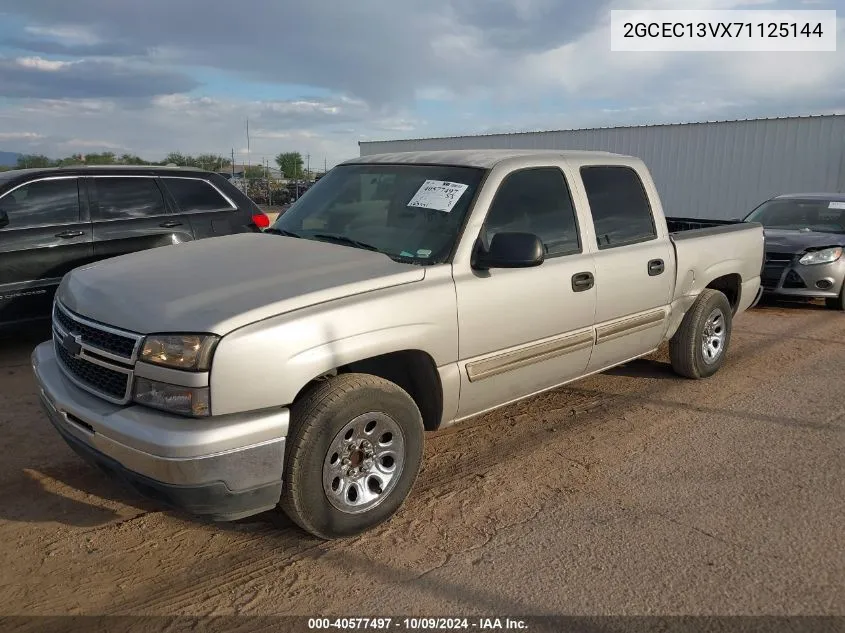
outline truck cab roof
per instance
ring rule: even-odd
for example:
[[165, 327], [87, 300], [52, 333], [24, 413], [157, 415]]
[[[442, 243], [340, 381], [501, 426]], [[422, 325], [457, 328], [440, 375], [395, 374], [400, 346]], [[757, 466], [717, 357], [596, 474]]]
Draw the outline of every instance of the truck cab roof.
[[397, 164], [428, 164], [457, 166], [490, 169], [503, 162], [570, 159], [581, 160], [606, 159], [610, 158], [617, 159], [638, 160], [633, 157], [604, 151], [561, 150], [479, 149], [477, 150], [426, 150], [368, 155], [348, 160], [340, 164], [370, 164], [374, 163]]

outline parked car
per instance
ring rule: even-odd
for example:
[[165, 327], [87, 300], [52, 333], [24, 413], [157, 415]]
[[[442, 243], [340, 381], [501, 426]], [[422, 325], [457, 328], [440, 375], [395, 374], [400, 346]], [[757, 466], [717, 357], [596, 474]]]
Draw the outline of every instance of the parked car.
[[32, 362], [45, 412], [69, 445], [152, 498], [224, 521], [280, 507], [302, 528], [325, 540], [357, 534], [391, 518], [409, 494], [421, 465], [424, 434], [648, 354], [668, 340], [672, 366], [679, 375], [694, 379], [712, 376], [725, 362], [734, 318], [750, 306], [758, 294], [763, 256], [762, 226], [744, 222], [673, 233], [648, 170], [640, 159], [601, 152], [500, 151], [419, 152], [361, 157], [336, 167], [263, 233], [201, 241], [155, 253], [136, 253], [73, 271], [62, 280], [55, 302], [53, 338], [34, 349]]
[[845, 246], [845, 194], [840, 193], [782, 194], [761, 204], [747, 216], [745, 220], [764, 224], [766, 245], [765, 265], [762, 274], [762, 285], [766, 295], [815, 299], [823, 298], [829, 308], [844, 311], [845, 305], [845, 260], [842, 253]]
[[196, 169], [115, 166], [14, 170], [0, 173], [0, 325], [7, 326], [30, 320], [50, 317], [52, 298], [63, 275], [74, 268], [99, 260], [136, 251], [239, 232], [253, 232], [269, 225], [269, 219], [254, 203], [217, 174]]

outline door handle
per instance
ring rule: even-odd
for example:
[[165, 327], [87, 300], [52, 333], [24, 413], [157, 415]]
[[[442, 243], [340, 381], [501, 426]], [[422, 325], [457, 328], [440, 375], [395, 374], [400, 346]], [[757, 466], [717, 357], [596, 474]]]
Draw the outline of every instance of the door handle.
[[85, 234], [84, 231], [75, 230], [67, 230], [56, 234], [55, 237], [65, 239], [82, 236]]
[[573, 275], [571, 281], [573, 292], [580, 292], [588, 290], [592, 288], [594, 284], [594, 277], [592, 273], [588, 272], [584, 272]]
[[649, 276], [655, 276], [659, 275], [663, 273], [665, 269], [665, 265], [663, 259], [656, 259], [648, 262], [648, 272]]
[[182, 226], [182, 222], [172, 220], [170, 221], [166, 221], [159, 224], [160, 227], [165, 228], [171, 228], [179, 226]]

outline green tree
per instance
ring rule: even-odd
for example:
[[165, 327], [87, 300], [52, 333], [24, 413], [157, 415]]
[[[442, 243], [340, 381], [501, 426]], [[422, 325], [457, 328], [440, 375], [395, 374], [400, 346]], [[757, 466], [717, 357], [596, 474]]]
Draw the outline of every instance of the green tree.
[[85, 165], [85, 158], [80, 154], [73, 154], [73, 155], [58, 160], [56, 163], [57, 166]]
[[275, 161], [285, 178], [291, 178], [302, 177], [303, 173], [303, 160], [302, 155], [298, 152], [286, 152], [278, 154], [275, 158]]
[[194, 159], [197, 167], [212, 171], [218, 171], [231, 166], [231, 160], [222, 156], [214, 154], [200, 154]]
[[85, 155], [85, 164], [90, 165], [113, 165], [118, 163], [118, 160], [113, 152], [103, 152], [101, 153], [90, 153]]
[[250, 180], [255, 179], [263, 179], [265, 174], [264, 173], [264, 167], [259, 165], [253, 165], [255, 166], [250, 166], [245, 169], [245, 177]]
[[53, 166], [54, 162], [48, 156], [32, 154], [25, 154], [17, 157], [17, 168], [41, 168]]
[[124, 154], [120, 156], [119, 161], [121, 164], [128, 165], [147, 165], [151, 163], [133, 154], [124, 153]]
[[187, 164], [186, 159], [191, 157], [187, 157], [179, 152], [170, 152], [165, 158], [162, 162], [164, 164], [168, 164], [172, 163], [181, 166], [186, 166]]

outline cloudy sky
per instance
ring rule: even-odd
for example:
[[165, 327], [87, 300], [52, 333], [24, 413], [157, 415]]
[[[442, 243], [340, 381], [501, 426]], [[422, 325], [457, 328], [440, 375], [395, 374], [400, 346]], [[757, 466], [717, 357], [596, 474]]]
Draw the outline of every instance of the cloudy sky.
[[[249, 119], [252, 162], [292, 149], [311, 155], [312, 167], [358, 155], [359, 140], [822, 113], [845, 111], [845, 43], [842, 39], [845, 0], [674, 0], [297, 0], [214, 0], [4, 0], [0, 5], [0, 150], [65, 155], [76, 152], [124, 151], [158, 159], [169, 151], [230, 153], [246, 151], [245, 121]], [[609, 51], [610, 8], [803, 8], [840, 10], [839, 53], [616, 53]]]

